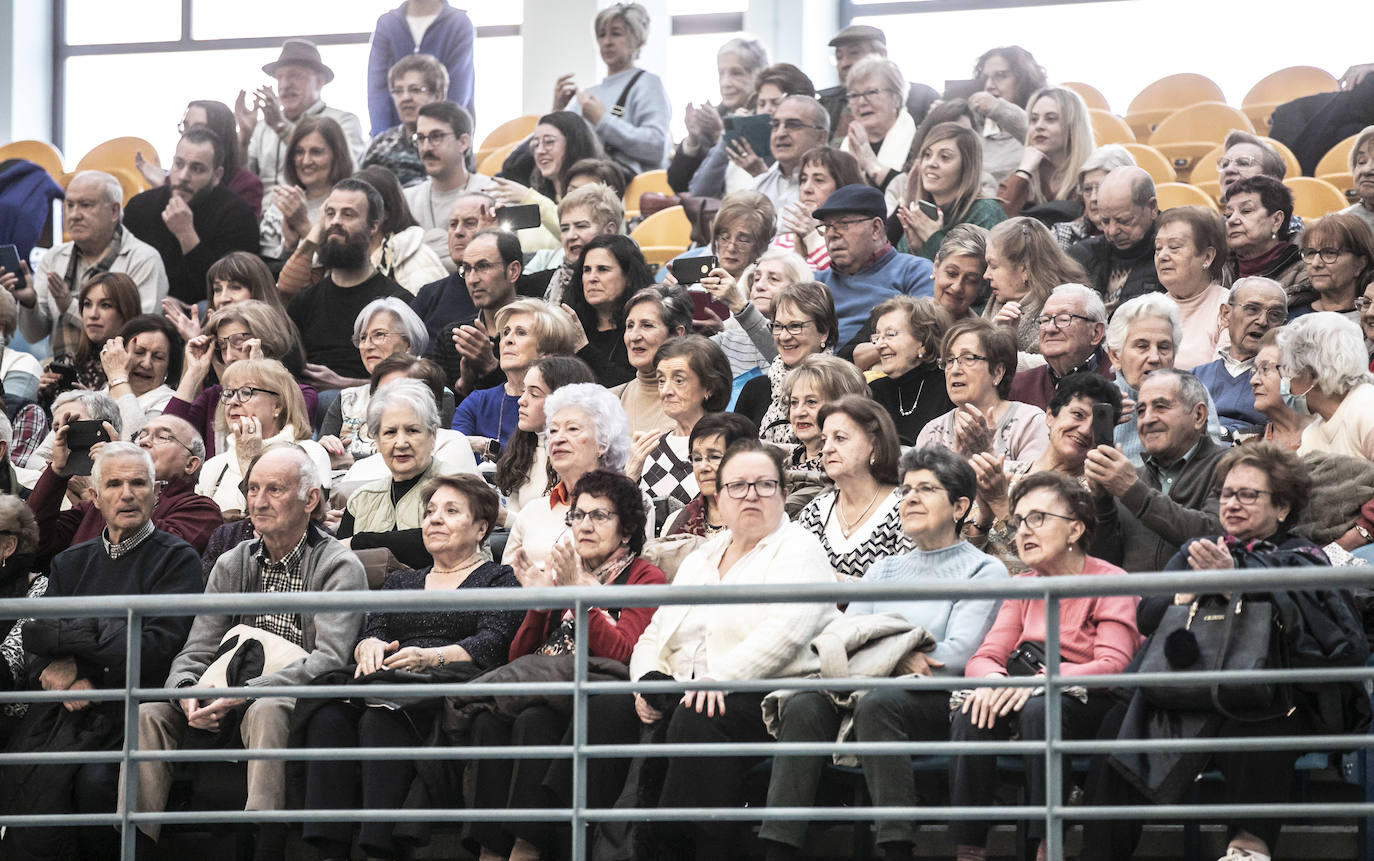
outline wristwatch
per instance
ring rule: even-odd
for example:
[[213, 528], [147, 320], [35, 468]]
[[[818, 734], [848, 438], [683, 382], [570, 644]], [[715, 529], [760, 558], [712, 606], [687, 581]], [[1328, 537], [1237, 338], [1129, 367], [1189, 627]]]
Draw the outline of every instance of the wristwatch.
[[435, 648], [436, 658], [437, 659], [436, 668], [442, 668], [447, 663], [441, 648]]

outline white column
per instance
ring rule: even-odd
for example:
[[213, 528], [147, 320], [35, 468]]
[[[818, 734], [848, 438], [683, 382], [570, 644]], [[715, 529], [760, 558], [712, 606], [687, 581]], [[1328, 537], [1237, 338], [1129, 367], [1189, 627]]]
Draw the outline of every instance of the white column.
[[51, 4], [16, 0], [0, 0], [0, 143], [26, 138], [49, 140], [51, 136], [52, 63]]
[[551, 110], [555, 80], [562, 74], [573, 72], [581, 85], [593, 84], [604, 76], [604, 69], [599, 60], [592, 25], [598, 6], [596, 0], [524, 0], [524, 15], [521, 36], [523, 43], [523, 82], [521, 98], [522, 114], [543, 115]]

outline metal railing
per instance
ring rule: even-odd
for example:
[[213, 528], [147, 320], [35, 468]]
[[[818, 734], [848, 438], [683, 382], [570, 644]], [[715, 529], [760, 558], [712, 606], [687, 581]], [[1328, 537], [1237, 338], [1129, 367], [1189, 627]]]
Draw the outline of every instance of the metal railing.
[[[0, 703], [80, 700], [124, 703], [124, 748], [100, 752], [0, 753], [0, 764], [121, 763], [125, 809], [102, 814], [0, 816], [0, 826], [113, 825], [122, 829], [122, 858], [133, 859], [137, 824], [238, 824], [321, 821], [463, 822], [559, 821], [571, 824], [572, 858], [586, 858], [586, 825], [599, 822], [803, 819], [821, 821], [1044, 819], [1049, 858], [1062, 858], [1065, 820], [1335, 817], [1369, 817], [1374, 803], [1068, 805], [1062, 802], [1064, 777], [1060, 755], [1150, 751], [1239, 751], [1250, 750], [1345, 751], [1368, 748], [1374, 735], [1343, 735], [1112, 741], [1062, 739], [1059, 690], [1071, 686], [1130, 688], [1200, 683], [1374, 681], [1374, 667], [1063, 676], [1059, 672], [1059, 600], [1075, 597], [1229, 591], [1257, 592], [1362, 586], [1370, 584], [1374, 568], [1305, 568], [1133, 575], [1017, 578], [1002, 581], [740, 585], [687, 587], [615, 586], [615, 606], [817, 603], [933, 599], [1006, 598], [1047, 601], [1046, 675], [976, 680], [977, 686], [1040, 687], [1047, 689], [1045, 741], [955, 742], [858, 742], [587, 745], [588, 696], [723, 688], [728, 691], [841, 690], [920, 687], [941, 690], [968, 689], [974, 682], [963, 677], [827, 679], [806, 678], [689, 682], [589, 681], [586, 649], [576, 650], [571, 681], [516, 685], [467, 683], [211, 688], [141, 687], [141, 622], [144, 618], [205, 613], [414, 611], [573, 608], [579, 630], [586, 630], [587, 612], [606, 603], [605, 587], [273, 594], [152, 595], [0, 600], [0, 618], [123, 617], [128, 625], [125, 686], [109, 690], [0, 692]], [[1045, 805], [980, 806], [612, 809], [587, 807], [587, 759], [636, 757], [826, 755], [834, 754], [1039, 754], [1047, 756]], [[514, 692], [572, 696], [572, 745], [534, 746], [241, 749], [148, 751], [138, 749], [138, 703], [214, 696], [322, 698], [510, 694]], [[378, 759], [546, 759], [559, 757], [572, 759], [572, 800], [568, 808], [225, 811], [137, 812], [139, 762]]]

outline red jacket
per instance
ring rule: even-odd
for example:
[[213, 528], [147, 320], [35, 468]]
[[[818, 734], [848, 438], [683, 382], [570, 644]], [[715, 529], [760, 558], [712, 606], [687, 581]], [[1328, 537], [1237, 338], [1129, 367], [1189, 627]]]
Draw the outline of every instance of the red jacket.
[[[604, 609], [590, 609], [588, 615], [590, 632], [587, 638], [591, 656], [617, 660], [628, 664], [633, 648], [655, 612], [655, 607], [620, 608], [618, 622]], [[565, 610], [530, 610], [515, 635], [508, 654], [510, 660], [532, 653], [542, 646], [562, 619]], [[642, 558], [636, 558], [628, 568], [626, 585], [667, 585], [666, 577], [662, 571]]]

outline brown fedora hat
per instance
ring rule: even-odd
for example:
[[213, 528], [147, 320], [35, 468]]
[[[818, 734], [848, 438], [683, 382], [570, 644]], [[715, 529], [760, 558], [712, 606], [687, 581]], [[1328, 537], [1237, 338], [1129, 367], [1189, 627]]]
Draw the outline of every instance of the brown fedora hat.
[[263, 72], [273, 77], [279, 67], [285, 65], [298, 65], [311, 68], [323, 75], [325, 84], [333, 80], [334, 72], [322, 62], [318, 48], [314, 43], [303, 39], [290, 39], [283, 44], [280, 56], [277, 60], [262, 67]]

